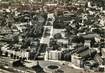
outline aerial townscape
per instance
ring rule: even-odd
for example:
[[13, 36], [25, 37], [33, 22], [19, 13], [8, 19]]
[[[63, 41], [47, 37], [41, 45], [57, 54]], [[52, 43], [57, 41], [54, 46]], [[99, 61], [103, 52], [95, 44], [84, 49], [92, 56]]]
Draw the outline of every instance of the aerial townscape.
[[0, 0], [0, 73], [105, 73], [105, 0]]

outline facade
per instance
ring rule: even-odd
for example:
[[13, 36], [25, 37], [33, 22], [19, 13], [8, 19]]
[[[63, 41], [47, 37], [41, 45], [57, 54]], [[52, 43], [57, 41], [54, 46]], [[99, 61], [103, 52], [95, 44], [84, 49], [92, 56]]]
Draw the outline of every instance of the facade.
[[90, 47], [91, 45], [91, 40], [85, 40], [85, 41], [84, 45]]
[[60, 51], [54, 50], [56, 51], [47, 51], [45, 54], [45, 60], [60, 60], [61, 58], [61, 51]]
[[[27, 61], [29, 58], [29, 52], [25, 51], [20, 51], [10, 50], [6, 49], [8, 50], [2, 49], [1, 48], [2, 54], [2, 55], [6, 56], [7, 55], [7, 57], [11, 57], [11, 55], [16, 56], [15, 58], [25, 58]], [[6, 54], [6, 53], [7, 53], [8, 54]]]
[[80, 67], [81, 65], [81, 57], [80, 57], [76, 54], [75, 54], [71, 56], [71, 62], [76, 66]]
[[101, 48], [102, 50], [101, 49], [102, 57], [103, 58], [105, 58], [105, 48]]

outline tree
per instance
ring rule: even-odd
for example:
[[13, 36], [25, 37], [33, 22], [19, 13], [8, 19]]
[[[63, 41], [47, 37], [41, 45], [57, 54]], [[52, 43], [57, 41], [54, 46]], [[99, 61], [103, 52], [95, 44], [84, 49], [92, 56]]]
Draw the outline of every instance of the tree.
[[54, 36], [55, 39], [61, 39], [62, 37], [62, 35], [60, 33], [56, 33]]
[[12, 67], [17, 67], [22, 66], [23, 68], [24, 64], [22, 60], [16, 60], [18, 61], [14, 61], [12, 65], [14, 66]]
[[84, 43], [84, 38], [81, 36], [75, 36], [72, 40], [72, 42], [77, 43]]

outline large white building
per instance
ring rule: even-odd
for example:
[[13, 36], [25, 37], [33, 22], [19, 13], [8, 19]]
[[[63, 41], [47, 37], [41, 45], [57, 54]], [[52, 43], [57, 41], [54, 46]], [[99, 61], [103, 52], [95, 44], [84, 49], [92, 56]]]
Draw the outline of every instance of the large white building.
[[22, 50], [24, 51], [19, 51], [11, 50], [4, 46], [4, 47], [1, 48], [2, 53], [3, 51], [2, 55], [5, 55], [6, 51], [8, 53], [8, 57], [10, 57], [11, 54], [17, 57], [22, 58], [26, 58], [27, 61], [29, 57], [29, 52]]
[[44, 59], [47, 60], [60, 60], [61, 58], [61, 51], [53, 50], [51, 51], [46, 51]]

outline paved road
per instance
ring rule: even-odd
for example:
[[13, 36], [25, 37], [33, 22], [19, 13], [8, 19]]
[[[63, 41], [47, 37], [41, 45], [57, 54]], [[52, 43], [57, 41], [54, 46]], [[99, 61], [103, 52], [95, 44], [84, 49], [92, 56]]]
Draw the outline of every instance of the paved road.
[[[45, 69], [47, 66], [52, 65], [56, 65], [60, 67], [60, 69], [64, 71], [64, 73], [102, 73], [100, 72], [87, 72], [82, 69], [75, 69], [72, 67], [71, 67], [67, 64], [70, 64], [66, 62], [52, 61], [39, 61], [40, 66]], [[31, 61], [30, 67], [31, 66], [36, 65], [37, 62], [35, 61]], [[62, 64], [65, 63], [64, 65]], [[27, 63], [27, 65], [28, 65], [28, 64]]]
[[[64, 71], [64, 73], [99, 73], [99, 72], [86, 72], [87, 71], [79, 70], [79, 69], [75, 69], [73, 67], [70, 67], [67, 62], [59, 62], [59, 61], [39, 61], [40, 66], [45, 69], [47, 66], [49, 66], [49, 65], [56, 65], [59, 66], [61, 70], [63, 70]], [[2, 66], [8, 66], [10, 70], [11, 69], [11, 71], [8, 71], [8, 70], [2, 70], [2, 69], [0, 69], [0, 73], [14, 73], [15, 72], [15, 73], [36, 73], [30, 69], [29, 68], [18, 67], [18, 68], [15, 68], [11, 66], [11, 63], [13, 60], [12, 59], [6, 58], [5, 57], [0, 57], [0, 67], [2, 65]], [[29, 62], [25, 63], [26, 66], [30, 66], [31, 67], [36, 65], [37, 61], [29, 61]], [[64, 65], [63, 63], [65, 63]], [[14, 71], [12, 72], [12, 71]], [[31, 71], [29, 72], [29, 71]], [[100, 73], [102, 73], [100, 72]]]

